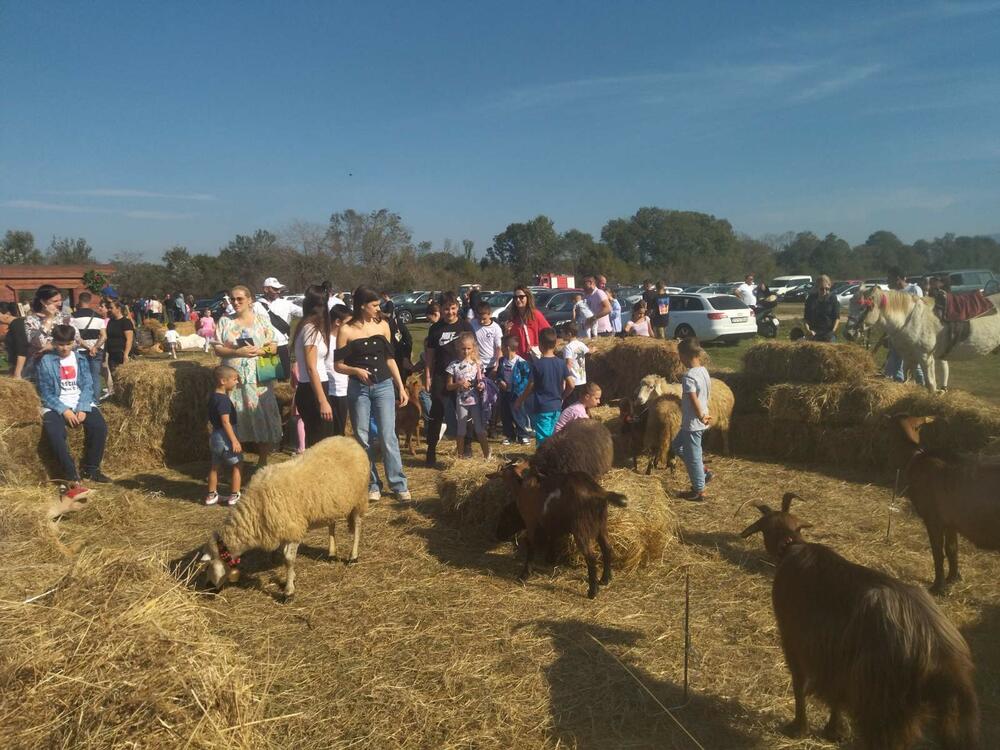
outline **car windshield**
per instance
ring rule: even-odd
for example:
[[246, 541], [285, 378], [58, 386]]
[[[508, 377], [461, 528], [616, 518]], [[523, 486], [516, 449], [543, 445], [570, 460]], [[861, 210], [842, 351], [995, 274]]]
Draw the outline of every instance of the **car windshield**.
[[513, 297], [513, 292], [503, 292], [491, 295], [485, 301], [492, 307], [500, 307], [506, 305]]
[[722, 295], [724, 296], [710, 297], [708, 300], [710, 305], [717, 310], [726, 310], [747, 309], [747, 305], [735, 296]]

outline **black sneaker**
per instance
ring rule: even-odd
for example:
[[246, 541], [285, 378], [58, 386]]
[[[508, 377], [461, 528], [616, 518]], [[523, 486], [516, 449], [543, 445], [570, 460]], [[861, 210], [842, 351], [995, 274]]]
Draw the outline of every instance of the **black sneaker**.
[[677, 498], [689, 501], [698, 502], [703, 501], [707, 499], [703, 492], [697, 492], [691, 489], [690, 491], [676, 494]]
[[87, 472], [81, 472], [81, 477], [86, 480], [96, 483], [111, 483], [114, 481], [98, 469]]
[[704, 481], [706, 485], [714, 478], [714, 473], [710, 470], [705, 470]]

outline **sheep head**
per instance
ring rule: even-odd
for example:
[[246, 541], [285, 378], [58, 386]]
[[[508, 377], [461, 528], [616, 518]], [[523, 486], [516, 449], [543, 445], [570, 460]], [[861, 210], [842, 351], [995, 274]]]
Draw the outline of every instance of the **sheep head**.
[[647, 375], [641, 380], [635, 395], [635, 402], [639, 405], [645, 405], [652, 397], [662, 394], [661, 388], [665, 382], [661, 376], [655, 375]]
[[760, 531], [764, 537], [765, 548], [770, 556], [777, 560], [782, 557], [787, 547], [794, 543], [805, 543], [800, 532], [804, 529], [811, 528], [812, 524], [804, 523], [789, 511], [792, 499], [801, 499], [798, 495], [789, 492], [782, 497], [782, 510], [778, 511], [772, 509], [764, 503], [756, 505], [762, 517], [741, 532], [742, 538], [747, 538]]
[[240, 573], [238, 568], [239, 558], [231, 556], [218, 534], [213, 532], [206, 544], [205, 551], [209, 556], [206, 574], [209, 582], [215, 589], [221, 589], [224, 584], [238, 582], [240, 578]]

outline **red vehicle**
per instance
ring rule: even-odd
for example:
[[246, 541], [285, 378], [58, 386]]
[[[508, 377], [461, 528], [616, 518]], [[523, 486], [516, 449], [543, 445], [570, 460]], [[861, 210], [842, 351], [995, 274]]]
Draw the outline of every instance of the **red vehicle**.
[[538, 275], [536, 285], [551, 289], [570, 289], [575, 287], [575, 277], [571, 275], [546, 273]]

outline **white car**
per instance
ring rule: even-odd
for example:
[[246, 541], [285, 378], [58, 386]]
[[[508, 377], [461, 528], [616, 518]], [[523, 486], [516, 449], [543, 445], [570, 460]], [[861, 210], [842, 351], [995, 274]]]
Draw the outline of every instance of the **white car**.
[[814, 280], [811, 276], [801, 275], [795, 276], [783, 276], [777, 277], [770, 282], [768, 286], [771, 292], [778, 295], [779, 299], [786, 293], [794, 288], [810, 283]]
[[859, 288], [860, 284], [851, 284], [835, 294], [842, 309], [847, 309], [843, 306], [849, 305], [854, 296], [857, 292]]
[[738, 298], [727, 294], [710, 294], [687, 293], [671, 295], [667, 328], [667, 337], [682, 338], [696, 336], [701, 341], [714, 341], [735, 342], [743, 339], [756, 337], [757, 333], [757, 324], [753, 311]]

